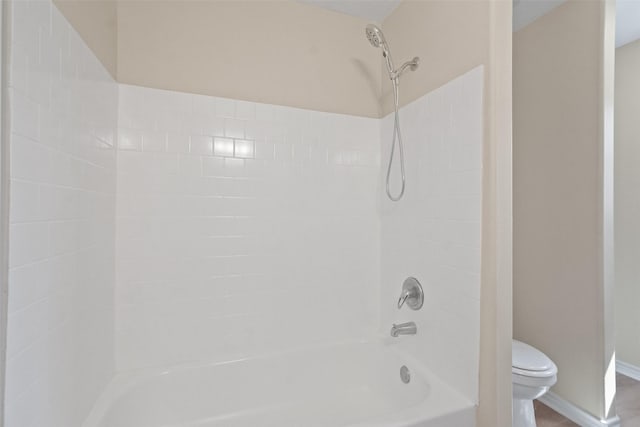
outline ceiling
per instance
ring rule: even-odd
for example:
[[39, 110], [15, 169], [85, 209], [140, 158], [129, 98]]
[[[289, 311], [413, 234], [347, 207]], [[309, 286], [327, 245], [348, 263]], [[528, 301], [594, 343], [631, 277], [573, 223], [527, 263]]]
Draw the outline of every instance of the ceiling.
[[[616, 48], [633, 41], [640, 39], [640, 0], [617, 0], [616, 5]], [[567, 0], [514, 0], [513, 17], [513, 27], [514, 31], [518, 31], [566, 1]]]
[[[402, 0], [298, 0], [298, 1], [371, 21], [380, 23], [396, 9]], [[616, 48], [633, 41], [640, 39], [640, 0], [616, 0]], [[513, 7], [513, 30], [518, 31], [565, 2], [567, 0], [514, 0]]]
[[617, 0], [616, 5], [616, 46], [618, 47], [633, 41], [640, 39], [640, 0]]
[[514, 0], [513, 7], [513, 31], [518, 31], [536, 20], [564, 2], [566, 0]]
[[314, 5], [323, 8], [365, 19], [369, 21], [381, 23], [400, 4], [401, 0], [297, 0], [301, 2]]

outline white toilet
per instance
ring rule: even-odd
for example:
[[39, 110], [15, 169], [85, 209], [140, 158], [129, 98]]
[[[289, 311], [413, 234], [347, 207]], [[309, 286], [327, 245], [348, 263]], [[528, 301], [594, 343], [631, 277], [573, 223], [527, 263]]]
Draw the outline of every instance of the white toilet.
[[513, 427], [535, 427], [536, 423], [533, 405], [533, 400], [545, 394], [557, 381], [557, 367], [545, 354], [533, 347], [517, 340], [513, 340], [512, 347], [512, 372], [513, 394], [513, 407], [512, 420]]

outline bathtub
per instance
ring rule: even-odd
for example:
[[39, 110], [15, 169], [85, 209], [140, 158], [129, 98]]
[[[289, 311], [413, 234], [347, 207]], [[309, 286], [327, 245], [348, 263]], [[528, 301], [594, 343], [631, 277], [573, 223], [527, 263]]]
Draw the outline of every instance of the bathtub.
[[[96, 403], [82, 427], [341, 427], [471, 427], [475, 425], [475, 405], [441, 381], [416, 361], [399, 352], [392, 342], [352, 342], [220, 363], [204, 363], [176, 366], [170, 368], [118, 374]], [[400, 370], [403, 365], [410, 370], [410, 382], [402, 382]]]

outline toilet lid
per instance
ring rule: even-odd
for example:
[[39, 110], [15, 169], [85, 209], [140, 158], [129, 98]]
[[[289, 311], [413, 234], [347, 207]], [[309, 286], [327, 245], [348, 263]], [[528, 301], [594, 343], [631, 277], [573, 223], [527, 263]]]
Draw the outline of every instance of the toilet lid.
[[520, 370], [541, 372], [539, 371], [547, 371], [551, 369], [556, 365], [543, 353], [535, 348], [529, 345], [513, 339], [512, 350], [512, 367]]

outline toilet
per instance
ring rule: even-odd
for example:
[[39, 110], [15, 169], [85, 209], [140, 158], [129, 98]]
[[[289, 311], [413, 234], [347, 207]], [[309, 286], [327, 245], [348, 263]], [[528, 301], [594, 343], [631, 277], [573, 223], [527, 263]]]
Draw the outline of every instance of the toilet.
[[513, 340], [512, 347], [512, 368], [513, 402], [512, 423], [513, 427], [536, 427], [533, 400], [545, 394], [557, 382], [557, 368], [553, 361], [539, 350], [521, 341]]

